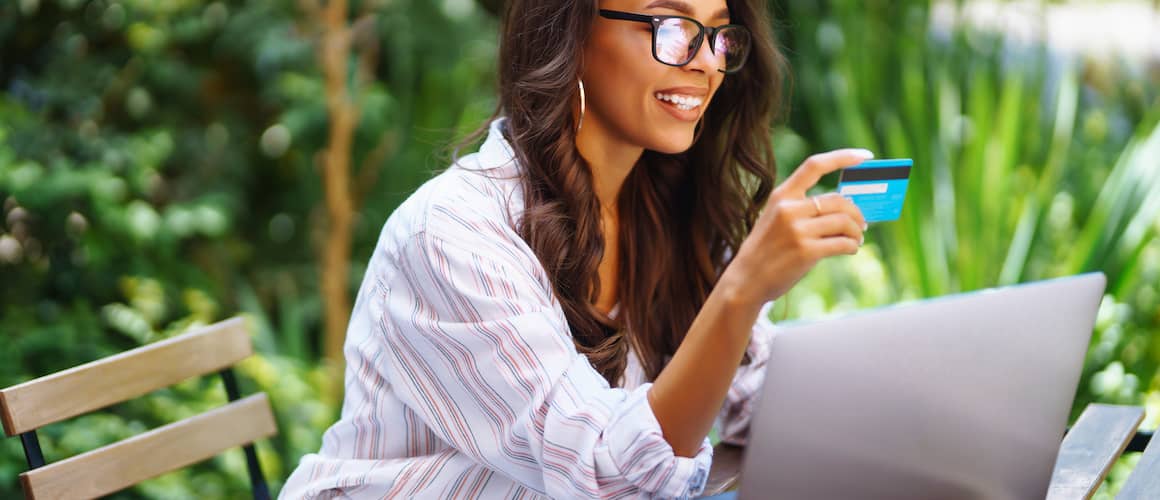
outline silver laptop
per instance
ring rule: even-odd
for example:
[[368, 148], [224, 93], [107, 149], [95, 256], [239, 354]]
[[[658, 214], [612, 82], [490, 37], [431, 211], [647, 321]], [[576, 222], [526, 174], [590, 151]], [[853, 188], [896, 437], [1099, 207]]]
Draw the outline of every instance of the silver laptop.
[[1099, 273], [928, 300], [843, 317], [782, 327], [770, 346], [772, 351], [742, 467], [740, 499], [1043, 499], [1048, 487], [1106, 281]]

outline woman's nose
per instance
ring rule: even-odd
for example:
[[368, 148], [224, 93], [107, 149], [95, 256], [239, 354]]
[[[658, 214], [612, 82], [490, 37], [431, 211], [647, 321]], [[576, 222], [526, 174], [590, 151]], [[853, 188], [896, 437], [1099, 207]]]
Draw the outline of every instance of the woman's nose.
[[706, 34], [702, 41], [701, 46], [697, 49], [697, 53], [687, 66], [688, 68], [708, 73], [715, 71], [724, 71], [724, 60], [714, 51], [712, 42], [710, 44], [710, 34]]

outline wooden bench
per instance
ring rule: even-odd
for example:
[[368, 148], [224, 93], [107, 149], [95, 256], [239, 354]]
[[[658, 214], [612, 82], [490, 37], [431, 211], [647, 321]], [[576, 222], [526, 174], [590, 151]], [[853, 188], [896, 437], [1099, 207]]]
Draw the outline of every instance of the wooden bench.
[[[1048, 489], [1047, 500], [1090, 499], [1103, 482], [1115, 461], [1124, 451], [1143, 451], [1143, 456], [1117, 496], [1117, 500], [1160, 499], [1160, 440], [1151, 439], [1151, 433], [1136, 431], [1145, 415], [1141, 407], [1092, 404], [1087, 407], [1075, 424], [1064, 437]], [[745, 448], [722, 444], [715, 447], [713, 463], [705, 491], [705, 497], [724, 500], [736, 497], [733, 491], [738, 485]]]
[[[7, 437], [20, 435], [30, 470], [19, 475], [27, 498], [92, 498], [115, 492], [161, 474], [205, 460], [227, 449], [243, 445], [255, 499], [270, 498], [252, 442], [276, 434], [276, 427], [268, 399], [261, 393], [241, 399], [231, 366], [253, 354], [250, 339], [241, 318], [235, 318], [168, 339], [0, 390], [0, 419]], [[38, 428], [134, 398], [192, 377], [217, 372], [222, 377], [230, 404], [104, 447], [50, 464], [45, 463], [36, 432]]]

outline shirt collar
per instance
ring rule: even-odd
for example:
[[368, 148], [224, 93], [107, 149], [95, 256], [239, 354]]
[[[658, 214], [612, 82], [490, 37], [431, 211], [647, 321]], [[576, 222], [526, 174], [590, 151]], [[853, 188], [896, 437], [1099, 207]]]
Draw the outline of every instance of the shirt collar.
[[503, 134], [503, 130], [506, 125], [506, 118], [501, 117], [491, 121], [486, 139], [480, 147], [477, 155], [473, 155], [473, 161], [460, 161], [458, 166], [470, 170], [489, 170], [514, 165], [515, 155], [514, 150]]

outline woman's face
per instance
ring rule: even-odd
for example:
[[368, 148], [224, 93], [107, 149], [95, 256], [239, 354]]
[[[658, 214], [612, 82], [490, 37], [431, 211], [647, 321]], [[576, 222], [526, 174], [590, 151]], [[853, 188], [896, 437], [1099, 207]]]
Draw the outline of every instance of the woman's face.
[[[684, 152], [692, 145], [696, 126], [726, 75], [720, 71], [722, 63], [711, 51], [707, 38], [689, 63], [680, 67], [665, 65], [653, 58], [652, 24], [612, 19], [598, 16], [584, 50], [585, 68], [583, 78], [586, 93], [586, 109], [582, 127], [595, 129], [587, 132], [614, 137], [643, 148], [669, 154]], [[648, 15], [680, 15], [695, 19], [710, 28], [730, 23], [726, 0], [600, 0], [599, 8]]]

